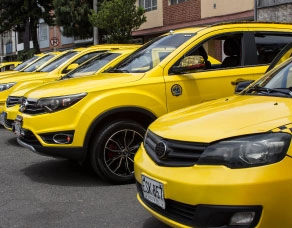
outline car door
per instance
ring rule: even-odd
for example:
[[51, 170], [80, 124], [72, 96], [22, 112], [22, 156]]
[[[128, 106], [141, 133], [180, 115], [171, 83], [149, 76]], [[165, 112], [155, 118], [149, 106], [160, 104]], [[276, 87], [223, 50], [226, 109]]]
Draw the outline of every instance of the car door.
[[[165, 72], [166, 91], [168, 111], [172, 111], [183, 107], [200, 103], [232, 95], [234, 92], [236, 84], [241, 81], [251, 80], [255, 80], [262, 76], [268, 68], [270, 59], [259, 61], [259, 47], [263, 53], [271, 49], [271, 45], [263, 46], [261, 39], [265, 37], [262, 33], [256, 41], [255, 32], [244, 31], [242, 32], [236, 32], [224, 33], [207, 39], [199, 44], [194, 46], [193, 49], [184, 54], [175, 64], [169, 68], [168, 72]], [[186, 69], [181, 68], [183, 61], [190, 56], [201, 56], [205, 63], [205, 67], [185, 67]], [[210, 58], [214, 58], [222, 64], [210, 64]], [[198, 48], [203, 47], [205, 54], [199, 53]], [[176, 69], [182, 69], [181, 71]], [[275, 39], [273, 42], [276, 43]], [[274, 50], [273, 55], [276, 50]]]

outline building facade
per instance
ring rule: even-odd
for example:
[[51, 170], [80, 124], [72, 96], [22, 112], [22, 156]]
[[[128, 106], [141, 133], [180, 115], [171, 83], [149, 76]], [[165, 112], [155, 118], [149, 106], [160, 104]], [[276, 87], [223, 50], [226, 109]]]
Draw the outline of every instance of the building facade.
[[[261, 21], [292, 22], [292, 0], [241, 0], [239, 5], [239, 0], [136, 0], [136, 5], [143, 7], [146, 11], [147, 22], [142, 24], [140, 28], [132, 33], [135, 42], [140, 43], [144, 43], [155, 37], [171, 30], [194, 26], [233, 21], [251, 21], [256, 20]], [[50, 51], [63, 50], [79, 46], [89, 45], [93, 43], [93, 39], [83, 40], [74, 39], [73, 37], [66, 37], [62, 36], [60, 27], [56, 26], [49, 26], [40, 20], [38, 31], [39, 43], [41, 51], [46, 52]], [[0, 34], [0, 62], [4, 60], [11, 60], [17, 56], [18, 52], [24, 50], [24, 42], [21, 35], [13, 31], [9, 31], [4, 33]], [[29, 46], [32, 47], [32, 41]]]
[[261, 21], [271, 21], [282, 22], [291, 23], [292, 21], [292, 0], [257, 0], [256, 3], [255, 19]]
[[[43, 20], [40, 19], [38, 29], [38, 38], [40, 50], [43, 52], [58, 51], [74, 48], [75, 47], [92, 45], [93, 39], [83, 40], [78, 39], [73, 37], [66, 37], [62, 35], [60, 26], [50, 26], [46, 24]], [[16, 32], [12, 30], [0, 34], [0, 63], [4, 61], [11, 61], [15, 60], [19, 58], [19, 54], [26, 49], [25, 44], [24, 38], [25, 34]], [[33, 44], [31, 40], [30, 40], [28, 45], [28, 49], [33, 48]]]
[[251, 21], [256, 20], [261, 21], [292, 22], [292, 0], [241, 0], [239, 5], [239, 0], [137, 0], [136, 4], [146, 9], [147, 22], [142, 25], [139, 29], [133, 32], [133, 36], [142, 40], [145, 42], [156, 36], [172, 30], [187, 27], [233, 21]]
[[133, 32], [133, 37], [139, 37], [145, 42], [158, 35], [162, 34], [171, 30], [194, 26], [209, 24], [220, 22], [240, 20], [254, 20], [254, 0], [242, 0], [239, 5], [237, 0], [166, 0], [137, 0], [136, 4], [146, 9], [147, 22], [142, 25], [138, 30]]

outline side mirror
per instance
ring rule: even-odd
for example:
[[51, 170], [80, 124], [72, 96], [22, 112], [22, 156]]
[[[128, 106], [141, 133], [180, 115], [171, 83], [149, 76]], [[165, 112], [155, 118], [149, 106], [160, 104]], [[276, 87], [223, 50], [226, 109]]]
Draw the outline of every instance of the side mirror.
[[179, 66], [173, 66], [171, 70], [172, 73], [186, 73], [191, 71], [194, 70], [204, 69], [206, 65], [203, 57], [199, 55], [194, 55], [192, 56], [188, 56], [183, 58], [180, 63]]
[[247, 80], [245, 81], [241, 81], [236, 84], [235, 90], [235, 94], [238, 94], [239, 93], [246, 88], [252, 83], [255, 81], [253, 80]]
[[69, 72], [74, 69], [78, 67], [80, 65], [76, 63], [74, 63], [70, 64], [65, 70], [65, 73]]

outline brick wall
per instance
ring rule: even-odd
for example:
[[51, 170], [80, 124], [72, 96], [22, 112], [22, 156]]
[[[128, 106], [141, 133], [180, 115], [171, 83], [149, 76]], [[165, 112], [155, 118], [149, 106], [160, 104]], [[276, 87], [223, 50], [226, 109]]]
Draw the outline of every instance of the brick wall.
[[186, 2], [181, 3], [173, 5], [169, 5], [169, 0], [163, 0], [163, 22], [164, 26], [172, 25], [175, 24], [188, 22], [192, 21], [196, 21], [201, 19], [201, 1], [199, 0], [189, 0]]

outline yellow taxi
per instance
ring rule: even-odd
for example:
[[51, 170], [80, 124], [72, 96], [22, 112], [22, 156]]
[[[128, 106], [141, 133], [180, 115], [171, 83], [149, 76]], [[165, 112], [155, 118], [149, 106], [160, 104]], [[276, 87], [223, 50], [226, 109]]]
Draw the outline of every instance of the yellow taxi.
[[[60, 79], [61, 80], [81, 77], [90, 76], [94, 76], [101, 72], [106, 70], [113, 66], [133, 52], [140, 46], [136, 45], [134, 46], [129, 46], [129, 48], [124, 47], [120, 48], [116, 47], [92, 58], [81, 65], [77, 68], [71, 71]], [[16, 117], [19, 110], [19, 105], [21, 104], [22, 98], [25, 93], [41, 84], [42, 84], [40, 81], [39, 84], [35, 83], [30, 83], [21, 89], [11, 92], [7, 99], [4, 107], [0, 117], [0, 124], [4, 125], [6, 129], [11, 130], [13, 126], [13, 122]]]
[[[292, 207], [292, 200], [290, 196], [292, 189], [292, 148], [291, 144], [292, 126], [292, 58], [289, 58], [238, 94], [176, 111], [159, 118], [150, 125], [144, 138], [143, 143], [136, 154], [134, 163], [135, 176], [138, 190], [137, 197], [140, 203], [154, 216], [165, 223], [173, 227], [212, 227], [273, 228], [277, 227], [286, 228], [292, 227], [291, 213]], [[292, 49], [290, 44], [289, 56]]]
[[23, 62], [19, 61], [16, 61], [14, 62], [4, 62], [0, 63], [0, 72], [10, 71], [12, 70], [21, 63]]
[[[51, 60], [45, 64], [40, 66], [36, 71], [28, 73], [26, 69], [19, 73], [14, 75], [8, 75], [0, 78], [0, 113], [2, 113], [5, 102], [7, 98], [11, 92], [25, 88], [29, 86], [38, 85], [59, 79], [67, 73], [74, 69], [84, 62], [99, 54], [116, 47], [116, 45], [97, 45], [86, 48], [77, 48], [73, 50], [66, 51], [62, 53], [55, 58]], [[126, 46], [137, 46], [135, 45], [123, 45]], [[29, 68], [32, 66], [28, 66]]]
[[9, 71], [6, 71], [0, 72], [0, 78], [1, 76], [10, 75], [16, 73], [17, 73], [23, 70], [28, 66], [34, 63], [38, 60], [47, 55], [48, 54], [40, 53], [42, 54], [37, 54], [28, 59], [24, 61], [18, 65], [13, 69]]
[[[227, 23], [183, 29], [169, 32], [150, 41], [110, 69], [94, 77], [82, 77], [50, 83], [30, 90], [25, 95], [14, 123], [14, 131], [17, 136], [18, 143], [36, 153], [59, 158], [64, 158], [74, 160], [80, 163], [89, 161], [96, 174], [102, 178], [115, 184], [130, 183], [134, 181], [134, 156], [142, 140], [148, 125], [157, 118], [169, 112], [192, 105], [228, 96], [234, 94], [234, 86], [244, 80], [255, 80], [263, 75], [271, 62], [286, 44], [292, 42], [292, 24], [242, 22], [240, 23]], [[218, 61], [213, 63], [210, 57]]]

